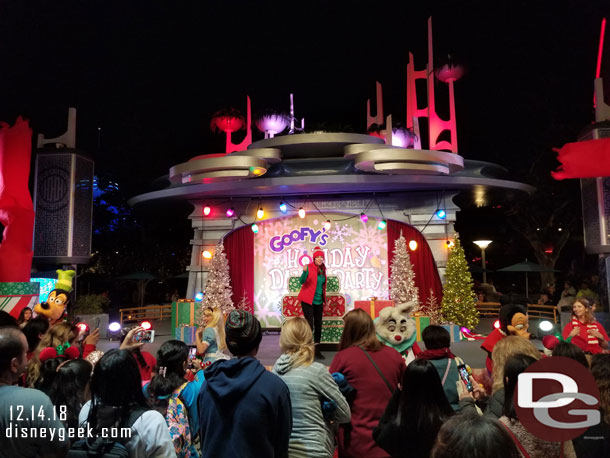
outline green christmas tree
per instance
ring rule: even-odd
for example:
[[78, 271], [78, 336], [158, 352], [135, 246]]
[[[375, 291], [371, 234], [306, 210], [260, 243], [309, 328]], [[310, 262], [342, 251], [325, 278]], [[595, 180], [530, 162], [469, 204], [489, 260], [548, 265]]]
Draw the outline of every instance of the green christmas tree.
[[221, 241], [216, 247], [214, 255], [211, 261], [205, 288], [201, 311], [209, 307], [214, 308], [220, 308], [225, 315], [235, 308], [232, 299], [232, 289], [230, 281], [228, 261], [224, 251], [224, 246]]
[[396, 304], [398, 304], [412, 301], [417, 303], [419, 308], [419, 302], [418, 287], [415, 286], [415, 275], [408, 251], [405, 239], [401, 232], [400, 236], [395, 242], [394, 255], [391, 265], [391, 274], [389, 279], [390, 293], [390, 299]]
[[473, 280], [466, 261], [464, 251], [461, 246], [458, 234], [456, 233], [454, 239], [454, 246], [449, 248], [449, 254], [446, 268], [445, 283], [443, 286], [443, 296], [441, 304], [443, 317], [448, 321], [457, 325], [466, 327], [473, 330], [479, 322], [479, 316], [476, 307], [476, 297], [473, 288]]

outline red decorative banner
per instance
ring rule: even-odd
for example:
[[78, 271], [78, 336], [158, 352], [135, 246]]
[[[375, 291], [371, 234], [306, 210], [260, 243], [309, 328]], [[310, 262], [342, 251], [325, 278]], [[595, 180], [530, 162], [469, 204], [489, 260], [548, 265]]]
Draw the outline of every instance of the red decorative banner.
[[554, 149], [558, 154], [557, 160], [563, 164], [557, 170], [550, 172], [554, 179], [559, 180], [574, 178], [592, 178], [597, 177], [610, 176], [610, 138], [586, 141], [580, 142], [568, 143], [559, 149]]

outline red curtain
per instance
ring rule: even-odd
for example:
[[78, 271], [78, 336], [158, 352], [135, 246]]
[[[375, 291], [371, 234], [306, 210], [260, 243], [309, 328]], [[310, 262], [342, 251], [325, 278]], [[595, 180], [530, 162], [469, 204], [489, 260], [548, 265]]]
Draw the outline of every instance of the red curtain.
[[229, 266], [233, 294], [232, 299], [235, 305], [239, 304], [243, 296], [245, 296], [249, 305], [249, 311], [254, 314], [254, 233], [247, 227], [237, 229], [231, 233], [223, 240]]
[[[407, 244], [412, 240], [417, 241], [417, 249], [414, 251], [409, 251], [411, 261], [413, 265], [415, 274], [415, 283], [419, 290], [420, 304], [424, 307], [430, 295], [430, 290], [433, 291], [439, 306], [442, 298], [442, 285], [435, 261], [431, 250], [425, 237], [415, 228], [407, 224], [391, 220], [387, 220], [388, 253], [388, 262], [390, 267], [394, 255], [395, 240], [399, 238], [401, 231], [406, 240]], [[387, 273], [391, 274], [391, 267]]]

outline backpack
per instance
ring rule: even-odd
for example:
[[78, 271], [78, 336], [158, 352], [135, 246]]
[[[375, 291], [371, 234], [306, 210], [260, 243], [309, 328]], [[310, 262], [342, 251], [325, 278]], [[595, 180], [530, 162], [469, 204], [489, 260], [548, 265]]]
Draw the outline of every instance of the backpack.
[[196, 434], [191, 431], [189, 420], [188, 410], [181, 396], [181, 394], [188, 382], [185, 382], [175, 390], [168, 398], [168, 405], [166, 409], [157, 409], [163, 414], [166, 421], [175, 451], [178, 458], [182, 458], [194, 456], [198, 456], [193, 446], [193, 441]]
[[[72, 444], [66, 456], [68, 458], [86, 458], [90, 457], [101, 458], [129, 458], [129, 453], [125, 445], [119, 439], [113, 440], [100, 437], [78, 440]], [[120, 426], [131, 428], [135, 422], [142, 414], [150, 409], [143, 407], [137, 407], [130, 412], [126, 421]]]

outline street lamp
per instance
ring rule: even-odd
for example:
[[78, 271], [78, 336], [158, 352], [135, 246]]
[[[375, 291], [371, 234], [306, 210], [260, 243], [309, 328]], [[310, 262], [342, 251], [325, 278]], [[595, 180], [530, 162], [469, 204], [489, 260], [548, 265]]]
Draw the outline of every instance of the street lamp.
[[482, 257], [481, 255], [482, 260], [483, 274], [483, 283], [487, 283], [486, 272], [485, 250], [492, 242], [491, 240], [478, 240], [473, 242], [475, 244], [481, 249]]

